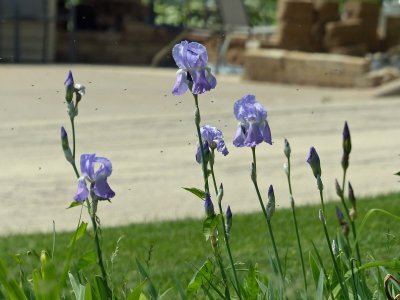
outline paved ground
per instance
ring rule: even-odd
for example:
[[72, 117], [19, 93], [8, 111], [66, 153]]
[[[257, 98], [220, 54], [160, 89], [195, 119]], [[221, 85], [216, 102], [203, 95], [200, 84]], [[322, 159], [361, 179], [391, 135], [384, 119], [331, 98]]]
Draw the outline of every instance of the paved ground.
[[[375, 194], [399, 190], [400, 185], [393, 174], [400, 169], [400, 120], [400, 97], [373, 98], [371, 91], [321, 89], [262, 83], [243, 82], [237, 77], [219, 76], [217, 90], [200, 97], [203, 122], [220, 127], [224, 133], [231, 153], [227, 157], [217, 156], [216, 169], [218, 180], [224, 183], [225, 191], [224, 204], [230, 204], [234, 213], [253, 211], [259, 208], [249, 176], [251, 149], [236, 149], [230, 144], [237, 124], [232, 112], [234, 101], [246, 94], [253, 93], [268, 110], [274, 145], [263, 144], [257, 148], [260, 186], [265, 193], [269, 184], [274, 184], [278, 206], [288, 206], [288, 193], [282, 165], [285, 159], [282, 152], [284, 136], [288, 138], [293, 147], [293, 187], [297, 204], [314, 203], [319, 201], [314, 178], [305, 162], [310, 145], [315, 145], [320, 155], [327, 198], [334, 199], [334, 177], [341, 177], [341, 134], [344, 121], [348, 119], [353, 139], [353, 146], [349, 174], [357, 195]], [[203, 215], [202, 202], [180, 188], [187, 186], [201, 187], [201, 170], [194, 160], [196, 138], [193, 117], [194, 108], [191, 96], [173, 97], [170, 92], [174, 81], [175, 71], [171, 69], [163, 70], [107, 66], [71, 66], [76, 80], [87, 86], [87, 93], [80, 106], [80, 114], [77, 120], [77, 153], [95, 153], [112, 159], [114, 170], [109, 182], [117, 194], [112, 203], [101, 203], [99, 210], [104, 225], [114, 225], [135, 222], [188, 217]], [[27, 65], [1, 65], [0, 70], [0, 167], [0, 234], [15, 232], [50, 231], [54, 219], [58, 230], [72, 229], [76, 224], [80, 209], [66, 210], [76, 189], [76, 181], [71, 168], [64, 159], [60, 144], [59, 131], [62, 124], [71, 132], [65, 107], [63, 82], [69, 67], [62, 65], [47, 66]]]

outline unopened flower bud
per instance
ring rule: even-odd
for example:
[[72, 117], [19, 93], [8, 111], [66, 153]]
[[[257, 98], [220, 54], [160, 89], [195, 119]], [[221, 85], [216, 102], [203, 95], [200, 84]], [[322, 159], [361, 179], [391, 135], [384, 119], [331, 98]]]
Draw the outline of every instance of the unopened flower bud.
[[68, 103], [72, 101], [73, 100], [74, 88], [74, 81], [73, 76], [71, 71], [69, 71], [68, 75], [65, 81], [64, 80], [64, 84], [66, 91], [66, 97], [65, 95], [66, 100]]
[[355, 206], [356, 208], [356, 200], [352, 186], [350, 182], [349, 181], [348, 188], [348, 194], [349, 200], [354, 208]]
[[335, 185], [336, 193], [341, 199], [343, 196], [343, 192], [341, 188], [337, 179], [335, 179]]
[[350, 208], [349, 213], [349, 215], [352, 221], [355, 221], [358, 215], [357, 213], [357, 209], [355, 207], [351, 207], [353, 208]]
[[339, 254], [339, 250], [336, 240], [333, 240], [332, 243], [332, 251], [334, 255], [334, 256], [338, 256]]
[[317, 186], [319, 191], [323, 191], [324, 186], [323, 185], [320, 175], [317, 175]]
[[214, 216], [215, 214], [214, 207], [210, 197], [209, 193], [206, 193], [205, 203], [204, 204], [205, 212], [207, 217]]
[[283, 168], [284, 170], [286, 175], [289, 176], [289, 171], [288, 164], [286, 162], [283, 164]]
[[275, 197], [273, 187], [271, 184], [268, 191], [268, 198], [269, 200], [266, 207], [267, 216], [270, 220], [271, 219], [275, 211]]
[[320, 221], [324, 224], [326, 224], [326, 220], [323, 212], [321, 208], [319, 211], [319, 217]]
[[223, 194], [224, 196], [223, 184], [221, 183], [218, 191], [217, 198], [218, 203], [221, 203], [222, 202]]
[[253, 163], [252, 162], [251, 171], [251, 179], [253, 182], [254, 184], [257, 180], [257, 177], [255, 164]]
[[73, 156], [71, 150], [69, 146], [68, 137], [67, 133], [64, 127], [61, 127], [61, 139], [62, 147], [65, 157], [68, 162], [73, 163]]
[[350, 133], [347, 122], [346, 120], [343, 131], [343, 151], [348, 155], [350, 154], [352, 146], [351, 143], [351, 138]]
[[291, 152], [291, 148], [289, 143], [287, 139], [285, 137], [284, 142], [284, 153], [285, 155], [289, 160]]
[[344, 219], [342, 212], [338, 206], [336, 206], [336, 215], [340, 224], [343, 224], [341, 223], [345, 220]]
[[226, 215], [225, 213], [226, 218], [225, 222], [227, 223], [225, 225], [226, 229], [226, 233], [228, 234], [228, 238], [231, 230], [232, 224], [232, 213], [229, 205], [226, 211]]
[[310, 166], [312, 170], [315, 177], [317, 178], [318, 175], [321, 176], [321, 172], [320, 161], [319, 157], [314, 147], [311, 147], [310, 150], [309, 156], [307, 160], [307, 162]]

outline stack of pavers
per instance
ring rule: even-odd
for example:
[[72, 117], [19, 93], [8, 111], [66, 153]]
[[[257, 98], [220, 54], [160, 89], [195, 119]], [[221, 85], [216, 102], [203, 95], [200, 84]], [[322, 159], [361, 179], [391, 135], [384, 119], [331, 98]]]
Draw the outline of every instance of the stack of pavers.
[[283, 0], [278, 2], [278, 12], [277, 16], [278, 20], [278, 26], [277, 31], [272, 40], [275, 47], [283, 49], [292, 50], [311, 51], [315, 50], [311, 32], [314, 21], [314, 10], [312, 0]]
[[370, 51], [376, 51], [380, 46], [380, 41], [377, 32], [380, 10], [380, 5], [376, 3], [356, 1], [351, 1], [346, 3], [344, 16], [343, 20], [327, 23], [325, 29], [324, 46], [328, 52], [353, 55], [362, 55]]
[[314, 4], [315, 21], [312, 27], [312, 38], [314, 45], [315, 49], [320, 52], [326, 51], [323, 43], [326, 30], [326, 25], [330, 22], [336, 22], [340, 20], [339, 7], [339, 2], [335, 1], [317, 0]]

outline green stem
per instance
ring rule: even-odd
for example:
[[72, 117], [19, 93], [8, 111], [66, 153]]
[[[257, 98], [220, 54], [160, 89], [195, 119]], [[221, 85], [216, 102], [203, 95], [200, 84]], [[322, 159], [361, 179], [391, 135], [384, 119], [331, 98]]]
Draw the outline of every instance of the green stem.
[[293, 195], [291, 183], [291, 168], [290, 159], [288, 156], [288, 172], [287, 176], [289, 191], [291, 198], [291, 206], [293, 218], [295, 229], [299, 253], [301, 260], [302, 269], [304, 284], [305, 290], [307, 293], [307, 283], [305, 267], [303, 256], [302, 248], [300, 238], [295, 210], [295, 204], [293, 199]]
[[320, 198], [321, 202], [322, 210], [325, 216], [325, 210], [324, 201], [323, 194], [322, 190], [319, 190]]
[[96, 216], [96, 214], [93, 210], [88, 199], [86, 199], [86, 201], [88, 208], [93, 228], [95, 241], [96, 251], [98, 259], [98, 264], [100, 268], [102, 276], [103, 279], [106, 286], [107, 291], [109, 294], [111, 290], [108, 283], [108, 278], [103, 261], [102, 252], [100, 242], [99, 233], [99, 229], [97, 225]]
[[228, 286], [228, 282], [227, 277], [225, 272], [224, 267], [222, 260], [222, 259], [219, 253], [215, 252], [215, 256], [218, 262], [221, 272], [222, 277], [225, 287], [225, 297], [226, 295], [227, 299], [231, 299], [231, 298]]
[[[285, 285], [285, 281], [280, 261], [279, 256], [276, 245], [275, 240], [272, 229], [272, 226], [263, 203], [262, 197], [258, 186], [257, 180], [258, 179], [254, 178], [253, 182], [262, 211], [267, 222], [268, 230], [274, 251], [275, 256], [277, 261], [278, 269], [282, 282], [283, 291], [286, 296]], [[255, 147], [251, 147], [252, 151], [254, 170], [256, 176], [257, 171], [256, 164], [256, 160]]]
[[322, 222], [326, 239], [331, 257], [332, 261], [333, 261], [334, 267], [337, 277], [345, 298], [349, 300], [349, 296], [347, 288], [345, 284], [343, 284], [343, 279], [340, 272], [339, 273], [339, 268], [338, 266], [332, 250], [332, 246], [331, 245], [329, 235], [326, 226], [325, 220], [322, 221]]
[[359, 247], [357, 240], [357, 235], [356, 230], [355, 223], [350, 217], [348, 206], [346, 204], [344, 197], [344, 193], [346, 174], [347, 170], [345, 168], [343, 172], [342, 189], [342, 193], [340, 197], [342, 205], [343, 205], [347, 217], [350, 222], [352, 232], [355, 243], [356, 252], [357, 256], [357, 259], [360, 265], [362, 264], [361, 259], [361, 257]]
[[[203, 143], [200, 130], [200, 124], [196, 122], [196, 127], [198, 138], [198, 140], [201, 152], [202, 162], [203, 179], [204, 179], [205, 192], [209, 193], [209, 188], [207, 172], [207, 164], [205, 158], [204, 146]], [[195, 102], [196, 110], [198, 111], [199, 117], [199, 121], [200, 119], [200, 111], [198, 103], [198, 95], [194, 94], [193, 95]]]
[[[107, 292], [111, 295], [110, 291], [111, 291], [108, 284], [107, 273], [106, 273], [102, 257], [102, 252], [101, 250], [97, 224], [96, 220], [96, 216], [95, 212], [91, 213], [91, 206], [89, 201], [87, 197], [85, 200], [87, 204], [88, 210], [91, 220], [95, 237], [95, 241], [96, 251], [98, 259], [98, 263], [107, 289]], [[76, 177], [79, 178], [80, 176], [76, 166], [75, 156], [76, 154], [76, 135], [75, 131], [74, 118], [70, 118], [72, 130], [73, 144], [73, 149], [72, 153], [73, 157], [73, 161], [72, 166], [74, 170]]]
[[[229, 240], [225, 225], [225, 220], [221, 202], [219, 201], [218, 200], [218, 205], [219, 209], [222, 219], [222, 224], [224, 236], [224, 239], [228, 255], [232, 269], [236, 286], [235, 290], [240, 300], [242, 299], [241, 295], [240, 286], [238, 279], [236, 270], [231, 252]], [[213, 181], [215, 192], [217, 196], [218, 193], [217, 185], [216, 183], [214, 169], [213, 165], [214, 167], [213, 159], [211, 164], [210, 162], [211, 173]], [[212, 155], [214, 158], [214, 150], [212, 150]]]

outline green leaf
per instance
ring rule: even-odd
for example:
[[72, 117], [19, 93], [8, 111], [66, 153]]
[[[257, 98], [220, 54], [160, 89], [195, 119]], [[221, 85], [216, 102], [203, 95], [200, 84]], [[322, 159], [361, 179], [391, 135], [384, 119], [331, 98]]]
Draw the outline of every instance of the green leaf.
[[319, 268], [318, 264], [316, 260], [310, 250], [309, 255], [309, 262], [311, 269], [313, 278], [316, 288], [318, 287], [319, 273]]
[[146, 283], [146, 280], [139, 285], [130, 293], [127, 296], [126, 300], [140, 300], [141, 298], [142, 293]]
[[77, 201], [74, 201], [70, 203], [70, 205], [65, 209], [68, 209], [79, 206], [83, 205], [83, 204]]
[[69, 246], [70, 247], [84, 235], [86, 231], [88, 223], [84, 222], [81, 222], [80, 226], [79, 226], [75, 232], [75, 233], [72, 237], [70, 241]]
[[89, 283], [87, 283], [85, 287], [85, 291], [84, 300], [92, 300], [94, 299], [92, 295], [92, 292], [91, 287]]
[[324, 293], [323, 295], [324, 289], [324, 282], [325, 278], [323, 269], [321, 267], [320, 272], [318, 282], [316, 290], [316, 295], [315, 299], [318, 300], [324, 300]]
[[223, 215], [220, 214], [216, 215], [210, 216], [205, 219], [203, 223], [203, 233], [207, 241], [209, 239], [212, 234], [214, 234], [215, 231], [218, 226], [222, 221], [222, 216]]
[[76, 300], [85, 300], [85, 286], [82, 285], [78, 282], [76, 280], [72, 274], [73, 273], [68, 273], [71, 285], [73, 289], [74, 295], [75, 293]]
[[204, 191], [194, 187], [190, 188], [185, 187], [181, 187], [185, 190], [188, 191], [198, 197], [203, 200], [205, 199], [205, 193]]
[[212, 273], [212, 265], [211, 261], [207, 260], [194, 274], [186, 289], [187, 298], [189, 299], [192, 295], [198, 291], [201, 287], [209, 281], [210, 281]]
[[97, 260], [97, 256], [95, 251], [91, 251], [79, 258], [77, 265], [78, 271], [80, 271], [87, 267], [91, 265], [96, 264]]
[[394, 174], [395, 175], [400, 176], [400, 171]]
[[152, 298], [153, 299], [158, 299], [158, 294], [154, 285], [150, 277], [138, 259], [136, 257], [136, 263], [138, 267], [140, 273], [142, 277], [146, 280], [149, 291]]
[[[7, 270], [1, 261], [0, 262], [0, 284], [2, 285], [5, 296], [7, 296], [7, 299], [23, 300], [27, 300], [27, 298], [24, 293], [22, 289], [15, 280], [8, 278], [8, 274]], [[39, 297], [35, 299], [39, 300]]]
[[110, 295], [108, 295], [107, 288], [103, 279], [101, 276], [96, 276], [92, 281], [92, 285], [91, 285], [93, 289], [92, 291], [94, 300], [95, 299], [110, 299]]

